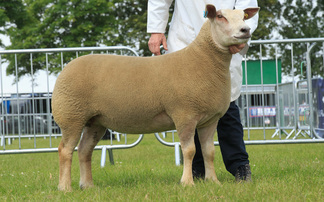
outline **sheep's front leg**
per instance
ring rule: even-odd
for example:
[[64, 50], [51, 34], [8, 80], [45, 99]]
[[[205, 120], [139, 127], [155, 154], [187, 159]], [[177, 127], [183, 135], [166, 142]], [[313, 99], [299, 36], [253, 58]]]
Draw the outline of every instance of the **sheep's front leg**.
[[217, 123], [216, 121], [215, 123], [203, 128], [198, 129], [198, 133], [199, 139], [201, 145], [205, 168], [205, 179], [207, 180], [209, 179], [216, 182], [219, 184], [221, 183], [217, 179], [214, 167], [214, 155], [215, 151], [214, 144], [214, 135], [216, 131]]
[[196, 151], [194, 143], [194, 136], [196, 124], [193, 124], [188, 126], [181, 130], [177, 129], [178, 131], [181, 147], [183, 155], [184, 164], [183, 169], [183, 174], [181, 180], [181, 182], [184, 186], [189, 185], [194, 185], [192, 171], [192, 162]]

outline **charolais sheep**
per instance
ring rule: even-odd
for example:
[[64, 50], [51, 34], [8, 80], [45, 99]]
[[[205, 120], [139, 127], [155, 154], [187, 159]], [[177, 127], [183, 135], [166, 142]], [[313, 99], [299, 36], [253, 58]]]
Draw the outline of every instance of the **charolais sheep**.
[[231, 45], [246, 43], [250, 37], [249, 27], [245, 24], [244, 20], [254, 16], [260, 8], [250, 8], [243, 10], [216, 10], [213, 5], [206, 5], [207, 19], [196, 39], [187, 47], [179, 51], [161, 56], [149, 57], [139, 57], [108, 55], [89, 55], [80, 57], [70, 62], [58, 76], [52, 96], [52, 110], [55, 121], [61, 129], [63, 135], [59, 147], [59, 190], [71, 191], [71, 170], [72, 154], [81, 137], [78, 149], [80, 169], [80, 187], [85, 188], [93, 186], [91, 166], [91, 157], [94, 148], [105, 132], [106, 128], [125, 133], [135, 134], [150, 133], [177, 129], [184, 160], [183, 172], [181, 183], [185, 185], [193, 185], [192, 162], [195, 153], [194, 136], [197, 127], [205, 164], [205, 178], [218, 182], [214, 168], [214, 149], [213, 138], [219, 118], [223, 116], [229, 107], [230, 99], [230, 76], [229, 65], [232, 56], [227, 48]]

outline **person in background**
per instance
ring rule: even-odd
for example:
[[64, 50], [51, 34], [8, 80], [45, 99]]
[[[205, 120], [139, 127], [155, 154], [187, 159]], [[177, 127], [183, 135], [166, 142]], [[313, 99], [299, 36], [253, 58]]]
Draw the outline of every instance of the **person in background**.
[[[175, 0], [174, 10], [168, 34], [168, 40], [164, 35], [168, 23], [169, 13], [169, 8], [174, 0], [148, 0], [148, 11], [147, 32], [151, 34], [148, 44], [150, 51], [155, 55], [160, 55], [160, 46], [163, 45], [163, 48], [169, 53], [182, 49], [191, 43], [197, 36], [204, 22], [204, 12], [206, 4], [213, 4], [217, 10], [222, 9], [245, 9], [251, 7], [258, 7], [257, 0], [228, 0], [224, 1], [220, 0]], [[243, 139], [243, 127], [241, 123], [238, 106], [235, 104], [235, 100], [239, 97], [242, 83], [242, 55], [246, 54], [248, 48], [247, 44], [229, 46], [229, 51], [233, 54], [230, 66], [231, 78], [231, 102], [228, 110], [224, 116], [219, 120], [217, 128], [218, 139], [224, 163], [226, 168], [231, 174], [235, 176], [236, 181], [252, 181], [251, 172], [248, 157]], [[205, 173], [205, 169], [199, 140], [196, 129], [195, 139], [196, 153], [193, 162], [193, 176], [196, 178], [203, 178]], [[258, 20], [258, 14], [245, 22], [251, 29], [251, 34], [257, 28]]]

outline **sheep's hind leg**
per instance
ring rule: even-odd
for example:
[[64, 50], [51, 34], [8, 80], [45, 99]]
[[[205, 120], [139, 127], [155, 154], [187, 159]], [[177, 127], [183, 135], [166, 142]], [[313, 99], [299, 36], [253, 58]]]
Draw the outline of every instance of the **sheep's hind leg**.
[[93, 181], [92, 177], [91, 164], [92, 155], [94, 148], [100, 140], [102, 136], [103, 136], [106, 129], [105, 127], [97, 125], [92, 125], [89, 127], [85, 127], [81, 141], [78, 147], [78, 151], [80, 168], [80, 188], [85, 189], [83, 188], [88, 188], [93, 186]]
[[217, 178], [214, 167], [214, 155], [215, 151], [214, 142], [213, 138], [216, 131], [217, 123], [218, 122], [215, 123], [210, 125], [206, 127], [198, 129], [198, 133], [199, 139], [201, 145], [205, 168], [205, 179], [207, 180], [211, 180], [219, 184], [221, 184], [220, 183]]
[[59, 182], [58, 189], [62, 191], [70, 191], [72, 190], [71, 185], [71, 168], [73, 151], [78, 143], [81, 136], [82, 128], [79, 130], [74, 130], [72, 126], [68, 129], [64, 130], [62, 128], [62, 133], [63, 135], [60, 143], [58, 148], [59, 156]]

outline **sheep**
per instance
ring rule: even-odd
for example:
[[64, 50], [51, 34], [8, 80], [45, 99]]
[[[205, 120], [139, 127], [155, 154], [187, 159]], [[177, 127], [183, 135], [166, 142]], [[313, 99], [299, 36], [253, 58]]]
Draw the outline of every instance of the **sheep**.
[[249, 8], [244, 10], [218, 10], [212, 5], [206, 5], [207, 19], [197, 37], [188, 47], [173, 53], [152, 57], [138, 57], [94, 54], [80, 57], [68, 63], [58, 77], [52, 95], [52, 111], [54, 119], [62, 131], [62, 138], [58, 148], [59, 154], [59, 190], [71, 191], [71, 165], [73, 152], [81, 137], [78, 147], [78, 153], [80, 168], [80, 188], [86, 188], [94, 186], [92, 177], [91, 164], [91, 157], [94, 148], [101, 138], [107, 128], [124, 133], [139, 134], [158, 132], [176, 129], [178, 133], [184, 160], [183, 173], [181, 180], [182, 185], [193, 185], [192, 162], [195, 153], [194, 138], [195, 129], [197, 128], [204, 158], [206, 173], [204, 178], [218, 182], [214, 168], [214, 151], [213, 138], [219, 118], [223, 116], [229, 107], [230, 99], [230, 77], [229, 64], [232, 57], [228, 49], [230, 45], [246, 43], [250, 37], [249, 28], [243, 20], [254, 16], [259, 8]]

